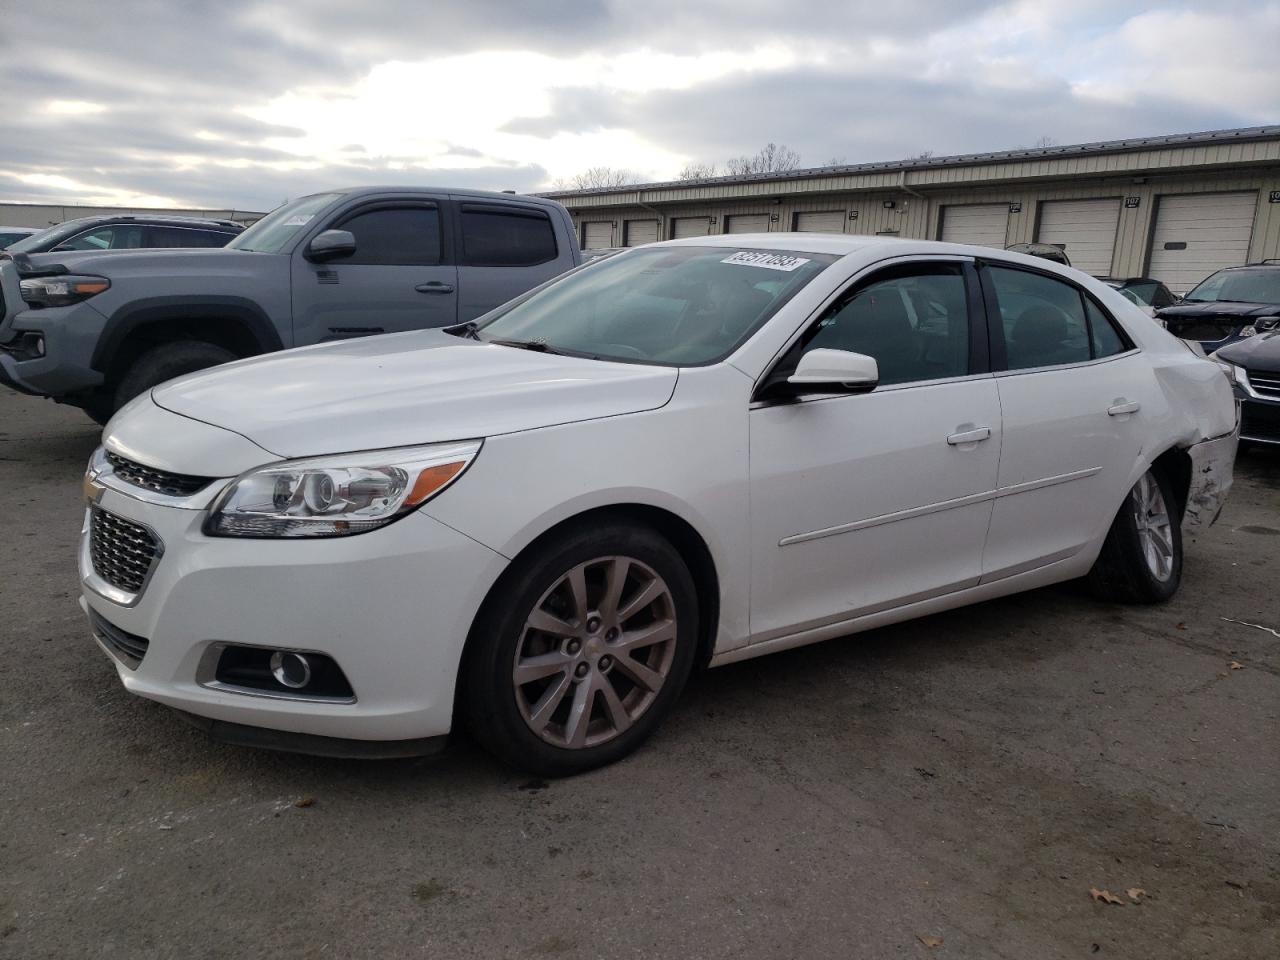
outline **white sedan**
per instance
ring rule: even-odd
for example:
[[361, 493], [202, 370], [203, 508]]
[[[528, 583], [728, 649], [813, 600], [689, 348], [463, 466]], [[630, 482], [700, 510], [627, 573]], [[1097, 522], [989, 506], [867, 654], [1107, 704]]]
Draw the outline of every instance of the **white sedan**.
[[161, 385], [117, 414], [90, 465], [80, 563], [83, 600], [95, 636], [130, 691], [176, 708], [223, 740], [338, 755], [403, 755], [433, 752], [460, 723], [503, 760], [546, 776], [580, 772], [632, 752], [668, 714], [691, 672], [1086, 575], [1106, 597], [1159, 602], [1176, 591], [1183, 567], [1181, 523], [1212, 523], [1230, 486], [1239, 427], [1227, 378], [1111, 288], [1065, 266], [991, 249], [873, 237], [765, 234], [658, 243], [583, 266], [468, 325], [322, 345], [229, 364]]

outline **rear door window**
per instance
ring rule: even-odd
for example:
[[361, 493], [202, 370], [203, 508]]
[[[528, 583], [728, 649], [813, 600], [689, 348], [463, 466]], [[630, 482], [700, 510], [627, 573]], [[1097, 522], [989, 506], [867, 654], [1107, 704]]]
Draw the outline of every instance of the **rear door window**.
[[146, 245], [152, 247], [208, 248], [225, 246], [233, 235], [223, 232], [183, 227], [163, 226], [146, 227], [147, 240]]
[[1083, 362], [1124, 352], [1130, 345], [1127, 338], [1108, 315], [1083, 291], [1066, 281], [1035, 272], [991, 265], [987, 269], [998, 306], [1009, 370], [1030, 369]]
[[558, 254], [555, 233], [549, 217], [543, 211], [489, 207], [477, 204], [463, 203], [461, 207], [462, 263], [474, 266], [530, 266], [553, 261]]
[[144, 227], [128, 224], [102, 227], [82, 233], [59, 244], [57, 249], [84, 251], [115, 249], [132, 249], [145, 246], [144, 239]]

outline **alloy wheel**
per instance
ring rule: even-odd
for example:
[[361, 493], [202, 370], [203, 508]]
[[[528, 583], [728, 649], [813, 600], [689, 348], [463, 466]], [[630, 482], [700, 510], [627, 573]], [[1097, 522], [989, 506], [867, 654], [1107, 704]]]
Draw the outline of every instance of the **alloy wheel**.
[[1139, 542], [1148, 570], [1157, 581], [1166, 582], [1172, 576], [1174, 563], [1174, 538], [1167, 506], [1158, 482], [1153, 474], [1148, 470], [1134, 486], [1131, 494]]
[[559, 747], [577, 749], [605, 744], [630, 729], [652, 704], [668, 678], [676, 653], [677, 619], [671, 589], [658, 573], [638, 559], [621, 556], [604, 556], [581, 563], [564, 573], [531, 609], [516, 648], [512, 677], [518, 709], [529, 729], [543, 740]]

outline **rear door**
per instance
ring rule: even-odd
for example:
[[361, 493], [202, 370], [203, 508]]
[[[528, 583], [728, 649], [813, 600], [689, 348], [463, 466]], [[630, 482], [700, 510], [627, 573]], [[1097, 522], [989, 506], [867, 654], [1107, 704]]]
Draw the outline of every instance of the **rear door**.
[[981, 269], [991, 325], [992, 359], [1003, 418], [1003, 441], [992, 521], [983, 560], [983, 581], [998, 579], [1072, 557], [1106, 529], [1127, 492], [1130, 474], [1141, 453], [1143, 418], [1159, 414], [1160, 394], [1147, 363], [1119, 326], [1087, 292], [1055, 274], [991, 262]]
[[458, 322], [471, 320], [550, 279], [572, 266], [568, 251], [560, 250], [556, 232], [548, 211], [541, 207], [467, 200], [459, 197], [456, 202], [457, 214], [456, 241], [459, 287]]
[[405, 199], [376, 199], [337, 212], [321, 229], [349, 230], [357, 241], [355, 253], [339, 259], [313, 263], [305, 258], [305, 243], [294, 253], [292, 264], [295, 339], [297, 345], [447, 325], [456, 322], [458, 275], [450, 254], [448, 234], [448, 203], [445, 197]]

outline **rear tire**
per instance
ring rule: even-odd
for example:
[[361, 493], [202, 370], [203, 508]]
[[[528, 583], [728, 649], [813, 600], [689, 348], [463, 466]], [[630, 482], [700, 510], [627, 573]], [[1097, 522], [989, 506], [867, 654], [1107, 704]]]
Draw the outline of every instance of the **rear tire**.
[[1125, 498], [1112, 524], [1099, 556], [1087, 579], [1092, 591], [1102, 599], [1132, 603], [1160, 603], [1172, 598], [1180, 583], [1183, 555], [1180, 516], [1177, 498], [1171, 483], [1163, 471], [1153, 468], [1143, 475]]
[[157, 346], [138, 357], [119, 382], [113, 396], [113, 412], [137, 396], [170, 379], [235, 360], [237, 356], [229, 350], [209, 343], [197, 341], [178, 341]]
[[540, 776], [557, 777], [580, 773], [618, 760], [635, 750], [669, 714], [693, 668], [698, 640], [698, 601], [691, 573], [675, 549], [653, 530], [615, 522], [572, 529], [519, 557], [495, 586], [475, 622], [460, 677], [464, 717], [471, 732], [484, 747], [507, 764]]

